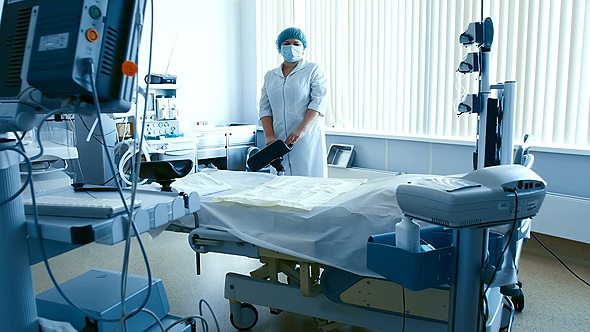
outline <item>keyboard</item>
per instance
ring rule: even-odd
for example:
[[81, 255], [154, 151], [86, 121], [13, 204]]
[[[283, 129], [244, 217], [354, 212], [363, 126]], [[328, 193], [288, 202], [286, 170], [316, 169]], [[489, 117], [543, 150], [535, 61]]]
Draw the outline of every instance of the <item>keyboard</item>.
[[[37, 211], [39, 215], [71, 217], [98, 218], [109, 218], [112, 216], [125, 211], [124, 205], [120, 199], [108, 199], [88, 197], [72, 197], [50, 196], [36, 196]], [[26, 214], [34, 214], [33, 210], [32, 199], [24, 199], [25, 211]], [[136, 200], [134, 206], [139, 208], [141, 201]], [[127, 200], [128, 207], [131, 201]]]

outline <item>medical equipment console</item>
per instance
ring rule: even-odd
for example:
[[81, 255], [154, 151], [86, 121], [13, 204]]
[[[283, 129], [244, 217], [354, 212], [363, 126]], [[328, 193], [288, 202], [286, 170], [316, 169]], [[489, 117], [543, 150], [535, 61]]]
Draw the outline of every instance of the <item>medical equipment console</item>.
[[[518, 165], [504, 165], [484, 168], [470, 173], [462, 177], [420, 177], [405, 184], [400, 185], [397, 190], [397, 199], [400, 207], [404, 213], [412, 217], [448, 227], [464, 227], [481, 226], [499, 223], [510, 222], [515, 219], [523, 219], [536, 215], [540, 208], [545, 195], [545, 181], [534, 172], [526, 167]], [[516, 202], [515, 195], [518, 195], [518, 208], [515, 207]]]

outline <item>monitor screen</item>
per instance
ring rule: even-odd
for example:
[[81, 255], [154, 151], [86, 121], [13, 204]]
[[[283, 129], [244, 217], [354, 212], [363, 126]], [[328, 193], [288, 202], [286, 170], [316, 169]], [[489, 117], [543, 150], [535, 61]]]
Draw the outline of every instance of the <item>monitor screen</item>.
[[14, 104], [20, 103], [23, 110], [32, 107], [37, 103], [46, 106], [35, 111], [51, 109], [67, 104], [73, 106], [76, 112], [89, 114], [95, 111], [92, 80], [94, 80], [102, 113], [126, 112], [130, 109], [135, 93], [134, 85], [135, 77], [129, 77], [122, 74], [121, 66], [125, 60], [137, 61], [143, 14], [146, 0], [4, 0], [0, 28], [0, 121], [3, 114], [19, 113]]

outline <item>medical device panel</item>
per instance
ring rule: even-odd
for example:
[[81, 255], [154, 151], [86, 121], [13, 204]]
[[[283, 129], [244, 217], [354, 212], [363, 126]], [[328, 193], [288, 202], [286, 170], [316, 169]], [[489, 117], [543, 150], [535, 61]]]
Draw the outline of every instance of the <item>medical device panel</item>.
[[[101, 318], [111, 318], [120, 315], [121, 308], [120, 297], [115, 290], [120, 287], [121, 273], [102, 269], [94, 269], [62, 283], [62, 288], [71, 298], [85, 310]], [[149, 296], [146, 308], [151, 311], [160, 319], [164, 318], [170, 311], [170, 307], [162, 280], [156, 278], [152, 278], [152, 290], [148, 291], [148, 278], [140, 275], [129, 274], [128, 278], [126, 306], [138, 306], [146, 296]], [[65, 302], [55, 287], [39, 294], [36, 299], [39, 315], [45, 318], [58, 321], [66, 321], [79, 331], [91, 329], [87, 327], [89, 318]], [[145, 331], [152, 326], [154, 319], [143, 311], [127, 321], [127, 327], [129, 331]], [[96, 321], [92, 323], [92, 330], [97, 332], [112, 331], [117, 327], [117, 322], [101, 321]]]
[[519, 165], [504, 165], [484, 168], [460, 177], [453, 176], [441, 177], [426, 176], [417, 178], [399, 186], [397, 190], [397, 199], [400, 207], [404, 213], [412, 217], [448, 227], [472, 227], [504, 222], [531, 217], [538, 213], [545, 196], [545, 182], [534, 171]]
[[[133, 87], [133, 77], [123, 75], [123, 65], [128, 64], [132, 68], [137, 66], [127, 61], [136, 61], [142, 15], [135, 15], [139, 1], [129, 0], [68, 1], [64, 0], [29, 0], [15, 1], [5, 0], [0, 29], [0, 54], [5, 61], [0, 61], [0, 119], [12, 125], [9, 129], [30, 130], [34, 124], [33, 113], [38, 112], [45, 113], [52, 109], [73, 106], [71, 112], [94, 113], [93, 90], [98, 94], [102, 113], [125, 112], [130, 109], [134, 92]], [[143, 13], [144, 8], [140, 6], [138, 13]], [[0, 127], [0, 131], [6, 132], [10, 130]]]

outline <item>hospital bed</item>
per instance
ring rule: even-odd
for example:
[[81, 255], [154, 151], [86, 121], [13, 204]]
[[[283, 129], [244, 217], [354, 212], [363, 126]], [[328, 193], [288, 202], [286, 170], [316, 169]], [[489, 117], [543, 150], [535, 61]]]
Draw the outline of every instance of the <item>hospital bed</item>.
[[[382, 331], [401, 330], [405, 327], [409, 331], [446, 331], [449, 314], [449, 279], [433, 287], [413, 291], [386, 279], [367, 268], [367, 240], [373, 235], [393, 232], [395, 224], [401, 219], [402, 213], [395, 196], [397, 186], [417, 175], [398, 175], [369, 181], [309, 210], [275, 206], [263, 208], [235, 203], [212, 203], [214, 196], [236, 193], [259, 186], [275, 178], [273, 174], [261, 173], [217, 171], [208, 174], [213, 178], [229, 185], [231, 189], [216, 193], [214, 189], [201, 196], [201, 208], [194, 220], [183, 219], [184, 227], [194, 228], [189, 235], [189, 244], [197, 254], [197, 268], [200, 273], [199, 255], [209, 252], [237, 255], [259, 259], [262, 265], [248, 275], [230, 273], [226, 275], [225, 296], [230, 302], [230, 319], [233, 326], [240, 330], [249, 330], [257, 323], [258, 314], [253, 304], [269, 307], [272, 313], [279, 313], [284, 310], [314, 317], [320, 331], [327, 331], [345, 325], [353, 325]], [[498, 287], [490, 287], [487, 296], [487, 313], [486, 330], [495, 331], [509, 324], [505, 314], [503, 322], [501, 311], [510, 308]], [[440, 234], [449, 239], [442, 227], [422, 224], [421, 234]], [[492, 240], [494, 248], [501, 248], [502, 235], [495, 235]], [[405, 266], [398, 266], [401, 272]]]

